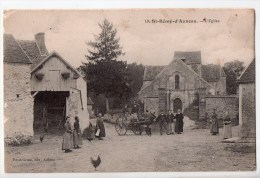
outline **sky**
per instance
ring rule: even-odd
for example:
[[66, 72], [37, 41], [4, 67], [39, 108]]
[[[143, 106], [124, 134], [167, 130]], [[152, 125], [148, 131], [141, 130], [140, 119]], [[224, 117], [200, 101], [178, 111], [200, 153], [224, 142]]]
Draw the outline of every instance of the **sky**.
[[[120, 37], [120, 44], [123, 48], [125, 55], [120, 57], [120, 60], [128, 61], [127, 63], [137, 62], [146, 65], [168, 65], [173, 59], [174, 51], [201, 51], [203, 64], [222, 64], [237, 59], [245, 62], [245, 66], [253, 59], [255, 54], [254, 49], [255, 44], [254, 39], [254, 11], [249, 9], [126, 9], [122, 10], [10, 10], [4, 12], [4, 32], [11, 34], [17, 39], [28, 40], [33, 40], [36, 33], [41, 32], [45, 33], [46, 46], [50, 53], [55, 50], [75, 67], [78, 67], [83, 62], [87, 62], [85, 56], [90, 48], [85, 42], [94, 41], [94, 34], [99, 34], [101, 30], [97, 24], [102, 22], [105, 18], [109, 20], [117, 30], [117, 37]], [[179, 23], [146, 23], [147, 21], [160, 20], [175, 20]], [[180, 23], [180, 20], [187, 20], [196, 21], [196, 23]], [[210, 19], [215, 22], [210, 23]]]

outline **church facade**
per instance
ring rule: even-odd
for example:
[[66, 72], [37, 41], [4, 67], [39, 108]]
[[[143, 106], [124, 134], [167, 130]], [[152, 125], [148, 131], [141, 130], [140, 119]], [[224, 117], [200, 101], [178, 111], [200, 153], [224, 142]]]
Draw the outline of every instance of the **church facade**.
[[169, 109], [176, 113], [179, 108], [187, 115], [191, 117], [201, 118], [205, 117], [206, 107], [206, 95], [226, 95], [226, 75], [220, 65], [202, 65], [201, 60], [201, 52], [199, 51], [184, 52], [180, 51], [176, 51], [174, 54], [174, 59], [166, 66], [145, 66], [143, 81], [143, 85], [139, 93], [139, 98], [144, 104], [144, 109], [150, 112], [155, 112], [155, 114], [166, 113]]

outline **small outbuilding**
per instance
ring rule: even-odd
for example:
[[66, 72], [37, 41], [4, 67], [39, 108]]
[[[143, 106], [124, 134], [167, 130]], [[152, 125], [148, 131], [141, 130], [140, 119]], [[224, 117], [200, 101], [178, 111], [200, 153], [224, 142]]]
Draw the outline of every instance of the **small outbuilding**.
[[62, 130], [66, 116], [70, 116], [73, 122], [75, 115], [79, 117], [81, 128], [83, 130], [89, 125], [89, 115], [87, 101], [87, 85], [86, 78], [67, 61], [56, 52], [49, 53], [45, 45], [45, 40], [44, 33], [37, 33], [34, 40], [17, 40], [10, 34], [4, 34], [4, 103], [5, 107], [4, 111], [5, 119], [5, 137], [14, 137], [17, 133], [30, 136], [34, 136], [34, 132], [43, 131], [46, 127], [50, 130]]
[[255, 86], [255, 58], [244, 71], [239, 78], [237, 82], [238, 82], [239, 86], [239, 123], [241, 127], [241, 137], [244, 138], [253, 138], [255, 141], [256, 135], [256, 108], [255, 91], [256, 93]]
[[82, 128], [86, 128], [88, 126], [88, 122], [89, 116], [87, 106], [87, 86], [85, 78], [73, 67], [63, 58], [56, 52], [53, 52], [31, 70], [31, 91], [34, 98], [34, 125], [35, 129], [42, 127], [42, 125], [53, 128], [54, 129], [63, 127], [64, 122], [67, 115], [72, 117], [79, 116]]

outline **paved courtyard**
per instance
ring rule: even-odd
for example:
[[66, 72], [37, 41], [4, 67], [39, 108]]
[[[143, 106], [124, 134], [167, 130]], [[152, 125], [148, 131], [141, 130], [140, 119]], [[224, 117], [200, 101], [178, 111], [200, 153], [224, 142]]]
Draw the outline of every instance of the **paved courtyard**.
[[[205, 129], [194, 129], [194, 122], [185, 117], [185, 122], [184, 133], [179, 135], [161, 135], [157, 132], [150, 137], [146, 135], [135, 135], [130, 131], [124, 136], [120, 136], [115, 132], [114, 125], [110, 124], [106, 124], [107, 137], [103, 140], [95, 140], [91, 142], [84, 140], [81, 149], [74, 150], [70, 153], [65, 153], [61, 150], [62, 136], [47, 135], [42, 144], [36, 137], [35, 143], [29, 146], [17, 147], [6, 147], [5, 152], [6, 166], [5, 168], [7, 172], [93, 172], [95, 171], [90, 162], [90, 157], [96, 158], [98, 154], [101, 154], [102, 163], [97, 169], [98, 172], [121, 172], [132, 171], [137, 172], [141, 171], [143, 172], [158, 171], [162, 172], [167, 171], [242, 171], [250, 171], [255, 170], [255, 154], [254, 145], [247, 145], [235, 143], [221, 143], [222, 137], [222, 129], [220, 129], [220, 135], [214, 136], [210, 135], [209, 130]], [[238, 127], [233, 127], [234, 137], [237, 133]]]

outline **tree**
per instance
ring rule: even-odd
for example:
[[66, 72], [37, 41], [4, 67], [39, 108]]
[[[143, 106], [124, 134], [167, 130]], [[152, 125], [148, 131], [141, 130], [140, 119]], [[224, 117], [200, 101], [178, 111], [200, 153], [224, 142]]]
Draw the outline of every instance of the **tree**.
[[91, 41], [86, 43], [91, 49], [88, 49], [88, 55], [85, 56], [89, 63], [85, 63], [79, 68], [85, 73], [87, 77], [88, 91], [93, 92], [97, 95], [101, 94], [105, 95], [106, 99], [107, 109], [108, 111], [109, 107], [108, 98], [113, 97], [127, 98], [130, 91], [126, 78], [126, 70], [127, 64], [123, 61], [119, 61], [118, 58], [123, 55], [122, 48], [119, 44], [120, 38], [116, 38], [117, 30], [113, 28], [113, 24], [106, 19], [105, 19], [102, 24], [98, 24], [102, 31], [97, 35], [95, 35], [95, 41]]
[[126, 74], [127, 72], [127, 81], [131, 90], [131, 95], [130, 93], [131, 98], [133, 98], [137, 96], [137, 94], [140, 90], [142, 86], [143, 82], [144, 66], [141, 64], [138, 65], [135, 61], [135, 63], [128, 64], [127, 67]]
[[238, 86], [236, 82], [237, 79], [241, 74], [245, 67], [244, 66], [244, 62], [238, 61], [239, 60], [235, 60], [230, 62], [225, 63], [223, 69], [227, 76], [226, 80], [227, 92], [229, 94], [236, 94], [237, 92], [237, 88]]

